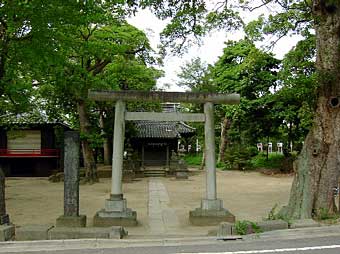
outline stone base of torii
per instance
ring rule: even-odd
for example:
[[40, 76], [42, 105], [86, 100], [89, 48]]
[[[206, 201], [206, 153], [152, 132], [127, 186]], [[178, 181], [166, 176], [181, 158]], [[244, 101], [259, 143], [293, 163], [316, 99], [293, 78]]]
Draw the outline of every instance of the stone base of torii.
[[[132, 226], [137, 225], [137, 213], [126, 206], [127, 202], [122, 193], [122, 179], [125, 125], [126, 120], [174, 121], [205, 122], [205, 143], [206, 165], [206, 196], [202, 199], [200, 207], [189, 213], [190, 222], [195, 225], [215, 225], [222, 221], [231, 222], [235, 222], [235, 217], [226, 209], [223, 206], [222, 200], [217, 198], [216, 183], [215, 133], [214, 132], [214, 104], [237, 104], [240, 100], [240, 96], [236, 94], [201, 93], [159, 92], [128, 91], [89, 91], [89, 98], [98, 101], [112, 101], [116, 103], [115, 108], [114, 138], [113, 143], [112, 174], [112, 182], [111, 195], [105, 202], [105, 207], [96, 213], [93, 222], [94, 226]], [[125, 112], [125, 102], [141, 102], [175, 102], [198, 103], [204, 104], [204, 114], [184, 114], [178, 113], [172, 114], [170, 118], [168, 113]]]

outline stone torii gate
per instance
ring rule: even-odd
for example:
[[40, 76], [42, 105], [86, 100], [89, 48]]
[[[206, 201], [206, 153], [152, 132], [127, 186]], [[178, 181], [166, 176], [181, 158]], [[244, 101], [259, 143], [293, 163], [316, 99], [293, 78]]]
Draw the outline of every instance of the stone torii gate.
[[[174, 121], [201, 122], [205, 122], [205, 145], [206, 167], [206, 197], [202, 199], [200, 208], [190, 211], [190, 220], [192, 224], [199, 225], [208, 225], [216, 224], [222, 221], [234, 222], [235, 218], [227, 209], [223, 208], [222, 200], [217, 199], [216, 186], [216, 169], [215, 146], [214, 121], [214, 104], [238, 104], [241, 97], [237, 94], [230, 94], [179, 92], [156, 92], [134, 91], [111, 91], [89, 90], [89, 98], [98, 101], [110, 101], [115, 102], [115, 116], [112, 165], [112, 183], [111, 194], [105, 203], [105, 208], [97, 212], [94, 218], [94, 226], [110, 226], [114, 225], [131, 226], [137, 224], [137, 216], [136, 212], [127, 207], [126, 199], [123, 198], [122, 187], [123, 151], [124, 147], [125, 125], [126, 120]], [[204, 114], [180, 113], [131, 112], [126, 112], [125, 102], [176, 102], [197, 103], [204, 104]]]

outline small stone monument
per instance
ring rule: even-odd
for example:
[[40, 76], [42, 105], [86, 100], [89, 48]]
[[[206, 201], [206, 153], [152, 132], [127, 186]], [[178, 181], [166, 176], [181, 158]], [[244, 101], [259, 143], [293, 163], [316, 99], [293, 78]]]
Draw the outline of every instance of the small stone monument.
[[79, 182], [80, 178], [79, 173], [79, 146], [80, 140], [79, 133], [74, 131], [67, 131], [65, 133], [64, 164], [64, 215], [60, 216], [56, 221], [56, 227], [86, 227], [86, 215], [79, 215]]
[[177, 170], [178, 170], [179, 166], [179, 159], [177, 155], [174, 151], [173, 149], [171, 152], [171, 155], [169, 165], [169, 170], [168, 174], [170, 175], [174, 175]]
[[0, 241], [5, 241], [10, 240], [14, 237], [15, 231], [15, 226], [10, 224], [9, 216], [6, 212], [5, 195], [5, 176], [1, 167], [0, 165]]
[[184, 159], [180, 159], [178, 163], [178, 169], [176, 171], [176, 179], [188, 179], [188, 171], [189, 173], [187, 166], [186, 161], [185, 163]]

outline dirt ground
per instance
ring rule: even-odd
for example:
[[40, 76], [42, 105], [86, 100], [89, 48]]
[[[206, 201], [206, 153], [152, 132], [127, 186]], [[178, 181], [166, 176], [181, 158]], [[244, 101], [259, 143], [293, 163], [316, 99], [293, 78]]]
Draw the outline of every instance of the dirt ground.
[[[239, 220], [245, 219], [255, 221], [264, 219], [275, 204], [281, 206], [287, 203], [292, 180], [292, 176], [269, 176], [254, 172], [224, 171], [217, 171], [217, 182], [218, 198], [223, 200], [225, 208], [229, 209]], [[7, 210], [13, 223], [17, 225], [32, 224], [54, 224], [57, 217], [63, 214], [63, 183], [51, 183], [45, 178], [6, 178], [6, 200]], [[211, 227], [198, 227], [190, 226], [188, 218], [189, 211], [200, 206], [200, 202], [205, 192], [205, 173], [196, 170], [197, 173], [186, 180], [176, 180], [172, 178], [162, 178], [163, 183], [167, 190], [170, 200], [170, 207], [174, 209], [180, 223], [180, 229], [174, 233], [190, 233], [205, 234]], [[139, 235], [148, 234], [148, 178], [134, 180], [132, 183], [123, 183], [123, 189], [124, 195], [127, 199], [129, 207], [136, 211], [139, 223], [137, 227], [128, 229], [131, 234]], [[88, 226], [92, 226], [92, 218], [97, 211], [103, 208], [105, 199], [110, 195], [111, 179], [100, 179], [100, 183], [80, 186], [80, 214], [87, 214]]]

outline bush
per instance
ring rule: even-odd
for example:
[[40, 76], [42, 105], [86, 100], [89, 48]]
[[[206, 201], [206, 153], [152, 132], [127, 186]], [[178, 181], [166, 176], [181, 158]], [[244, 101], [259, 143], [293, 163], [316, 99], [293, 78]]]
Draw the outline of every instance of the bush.
[[202, 153], [198, 153], [200, 154], [188, 154], [184, 156], [184, 159], [187, 164], [187, 165], [196, 166], [200, 166], [202, 161]]
[[241, 221], [237, 221], [235, 224], [235, 229], [238, 235], [244, 235], [254, 233], [261, 233], [262, 231], [258, 225], [254, 222], [249, 221], [245, 220]]
[[257, 155], [258, 151], [257, 151], [256, 147], [250, 147], [239, 145], [235, 145], [227, 150], [225, 158], [226, 169], [232, 169], [245, 170], [250, 168], [251, 166], [251, 158], [256, 155]]
[[282, 154], [272, 153], [270, 153], [267, 161], [266, 155], [265, 153], [261, 153], [251, 159], [251, 166], [256, 169], [258, 168], [275, 169], [282, 173], [291, 173], [293, 170], [293, 163], [296, 157], [296, 155], [290, 154], [287, 157]]

